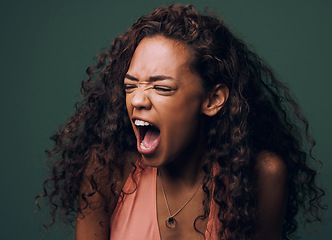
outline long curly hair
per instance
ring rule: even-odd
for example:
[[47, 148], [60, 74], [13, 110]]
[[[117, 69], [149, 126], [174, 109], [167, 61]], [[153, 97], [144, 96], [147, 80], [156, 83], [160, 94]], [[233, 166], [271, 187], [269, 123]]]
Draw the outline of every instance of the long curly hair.
[[[189, 48], [194, 58], [190, 65], [200, 76], [203, 82], [203, 87], [208, 90], [220, 82], [229, 88], [229, 97], [225, 105], [215, 117], [209, 118], [207, 136], [207, 150], [203, 169], [205, 174], [203, 188], [205, 193], [204, 214], [198, 218], [206, 219], [209, 214], [209, 202], [213, 199], [219, 206], [218, 218], [221, 223], [219, 235], [221, 239], [252, 239], [255, 233], [256, 201], [255, 194], [256, 177], [254, 173], [255, 160], [260, 152], [265, 151], [273, 152], [282, 158], [287, 166], [288, 176], [288, 198], [286, 214], [282, 229], [282, 239], [289, 239], [293, 237], [298, 225], [296, 216], [300, 210], [304, 210], [305, 221], [320, 220], [321, 201], [324, 191], [315, 184], [316, 171], [311, 168], [309, 161], [321, 163], [311, 155], [315, 142], [308, 132], [308, 122], [302, 114], [298, 105], [291, 97], [288, 88], [276, 79], [270, 67], [238, 38], [234, 36], [219, 17], [200, 14], [190, 5], [184, 6], [178, 4], [159, 8], [147, 15], [140, 18], [125, 33], [114, 39], [108, 50], [98, 55], [97, 64], [87, 68], [88, 78], [82, 82], [81, 92], [82, 98], [76, 107], [76, 111], [51, 139], [56, 143], [53, 148], [46, 151], [53, 165], [50, 177], [44, 183], [44, 193], [36, 198], [48, 197], [51, 207], [52, 225], [58, 213], [73, 224], [76, 214], [89, 206], [91, 197], [98, 192], [105, 202], [105, 210], [111, 217], [116, 201], [120, 195], [117, 187], [123, 178], [125, 165], [130, 161], [134, 168], [136, 159], [128, 160], [127, 154], [136, 152], [136, 140], [126, 111], [123, 81], [135, 49], [143, 38], [159, 35], [181, 42]], [[86, 176], [91, 187], [89, 191], [80, 193], [81, 180]], [[217, 163], [219, 172], [211, 175], [212, 168]], [[210, 182], [214, 182], [214, 192], [210, 191]], [[305, 142], [309, 143], [310, 149], [304, 150]], [[101, 188], [106, 183], [108, 194]], [[85, 202], [84, 206], [77, 205], [79, 200]]]

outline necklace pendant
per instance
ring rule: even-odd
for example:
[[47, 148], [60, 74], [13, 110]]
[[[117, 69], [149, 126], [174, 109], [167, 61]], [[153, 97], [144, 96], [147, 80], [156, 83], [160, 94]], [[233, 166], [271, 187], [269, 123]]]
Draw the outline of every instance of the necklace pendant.
[[175, 218], [174, 217], [170, 217], [166, 219], [165, 223], [167, 227], [167, 228], [174, 229], [176, 227], [176, 223], [177, 223]]

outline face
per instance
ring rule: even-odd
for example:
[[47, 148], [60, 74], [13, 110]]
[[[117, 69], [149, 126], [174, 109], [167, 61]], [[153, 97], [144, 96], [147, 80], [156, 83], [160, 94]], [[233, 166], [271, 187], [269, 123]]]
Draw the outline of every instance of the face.
[[127, 109], [137, 140], [137, 147], [138, 151], [142, 156], [145, 164], [156, 167], [161, 166], [181, 158], [186, 157], [184, 153], [198, 141], [200, 137], [201, 119], [202, 112], [201, 112], [204, 95], [200, 77], [190, 69], [189, 64], [190, 59], [189, 50], [182, 44], [174, 40], [168, 39], [161, 36], [147, 37], [141, 41], [135, 51], [128, 71], [124, 80], [124, 84], [126, 93], [126, 103]]

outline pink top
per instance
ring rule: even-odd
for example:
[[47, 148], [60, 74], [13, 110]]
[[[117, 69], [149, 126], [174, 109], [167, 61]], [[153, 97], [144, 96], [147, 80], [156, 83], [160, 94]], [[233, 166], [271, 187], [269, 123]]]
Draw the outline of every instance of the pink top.
[[[144, 166], [144, 170], [140, 172], [139, 167], [136, 171], [135, 176], [135, 180], [137, 184], [137, 188], [135, 192], [135, 184], [130, 175], [124, 186], [123, 191], [130, 194], [124, 194], [123, 200], [120, 198], [111, 218], [110, 225], [110, 239], [115, 240], [119, 239], [124, 240], [161, 240], [157, 219], [156, 194], [156, 185], [157, 169], [152, 167]], [[216, 204], [212, 200], [209, 219], [205, 236], [206, 240], [217, 240], [217, 226], [218, 222], [217, 217]]]

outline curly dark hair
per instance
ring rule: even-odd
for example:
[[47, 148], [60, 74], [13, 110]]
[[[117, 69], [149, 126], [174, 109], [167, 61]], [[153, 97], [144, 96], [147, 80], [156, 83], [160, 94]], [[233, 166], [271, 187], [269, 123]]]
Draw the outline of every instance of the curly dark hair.
[[[129, 160], [134, 167], [136, 159], [128, 160], [127, 154], [137, 151], [135, 138], [126, 109], [123, 81], [135, 49], [143, 38], [159, 35], [181, 42], [189, 48], [194, 58], [190, 65], [200, 76], [203, 81], [203, 87], [208, 90], [220, 82], [229, 88], [229, 97], [225, 105], [216, 116], [210, 118], [208, 123], [206, 159], [203, 168], [205, 174], [203, 188], [205, 195], [203, 219], [208, 217], [211, 197], [219, 206], [218, 218], [222, 225], [219, 233], [220, 239], [252, 239], [255, 233], [256, 202], [255, 195], [255, 160], [260, 152], [265, 151], [273, 152], [282, 158], [287, 166], [288, 178], [288, 197], [286, 214], [282, 229], [282, 239], [289, 239], [293, 237], [298, 225], [295, 217], [300, 210], [304, 210], [305, 221], [320, 221], [320, 210], [325, 208], [320, 204], [324, 191], [315, 184], [316, 171], [311, 168], [309, 161], [321, 163], [311, 155], [315, 142], [308, 132], [308, 122], [302, 114], [298, 105], [291, 97], [288, 89], [284, 84], [277, 80], [270, 67], [238, 38], [234, 36], [218, 16], [199, 14], [192, 6], [173, 5], [159, 8], [147, 15], [140, 18], [128, 30], [113, 41], [109, 49], [99, 55], [96, 65], [87, 68], [88, 79], [81, 83], [82, 100], [76, 105], [76, 111], [51, 139], [55, 142], [54, 147], [46, 151], [53, 165], [51, 175], [44, 183], [44, 193], [36, 198], [48, 197], [51, 207], [52, 225], [58, 213], [73, 224], [77, 212], [81, 212], [90, 205], [89, 198], [98, 192], [106, 203], [105, 211], [111, 216], [116, 200], [120, 195], [117, 187], [124, 175], [125, 165]], [[91, 187], [91, 191], [80, 193], [81, 182], [85, 174]], [[211, 177], [211, 169], [213, 164], [218, 164], [220, 171]], [[102, 183], [106, 183], [111, 196], [106, 196], [102, 188]], [[209, 189], [212, 180], [215, 187], [212, 195]], [[79, 198], [86, 204], [82, 207], [78, 205]], [[306, 150], [304, 141], [310, 144], [310, 149]]]

